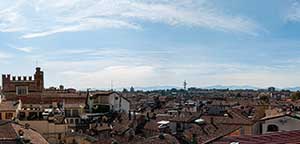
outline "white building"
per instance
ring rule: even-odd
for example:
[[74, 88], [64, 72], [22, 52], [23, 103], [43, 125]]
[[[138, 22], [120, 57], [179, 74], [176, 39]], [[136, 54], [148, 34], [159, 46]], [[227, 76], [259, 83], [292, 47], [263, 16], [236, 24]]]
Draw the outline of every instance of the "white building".
[[128, 113], [130, 109], [130, 102], [125, 97], [120, 94], [116, 92], [97, 92], [89, 97], [88, 99], [89, 111], [95, 113], [99, 113], [111, 111], [125, 112]]
[[296, 115], [286, 114], [278, 114], [280, 115], [270, 116], [266, 117], [261, 119], [262, 125], [262, 134], [274, 132], [287, 131], [300, 130], [300, 117], [295, 114]]

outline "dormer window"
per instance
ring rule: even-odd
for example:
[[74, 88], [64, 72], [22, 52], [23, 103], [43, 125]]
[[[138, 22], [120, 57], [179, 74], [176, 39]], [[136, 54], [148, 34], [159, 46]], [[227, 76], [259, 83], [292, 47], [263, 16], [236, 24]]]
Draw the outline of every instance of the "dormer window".
[[16, 94], [19, 95], [28, 95], [28, 87], [26, 86], [17, 86], [16, 89]]

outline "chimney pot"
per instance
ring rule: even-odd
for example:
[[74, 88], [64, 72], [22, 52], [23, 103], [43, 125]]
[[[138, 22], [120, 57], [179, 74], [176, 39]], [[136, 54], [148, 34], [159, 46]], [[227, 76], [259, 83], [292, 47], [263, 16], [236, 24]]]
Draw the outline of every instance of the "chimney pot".
[[40, 67], [36, 67], [36, 72], [40, 72], [41, 70], [41, 68]]
[[25, 125], [25, 129], [29, 129], [30, 128], [30, 124], [26, 123]]
[[131, 111], [129, 111], [128, 116], [129, 120], [131, 120]]

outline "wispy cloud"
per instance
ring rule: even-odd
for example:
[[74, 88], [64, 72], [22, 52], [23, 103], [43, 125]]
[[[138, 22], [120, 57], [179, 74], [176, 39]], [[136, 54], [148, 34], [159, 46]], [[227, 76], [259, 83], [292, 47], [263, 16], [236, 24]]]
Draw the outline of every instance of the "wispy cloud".
[[15, 49], [17, 49], [17, 50], [28, 53], [31, 53], [33, 49], [32, 47], [19, 47]]
[[207, 28], [214, 30], [235, 32], [256, 35], [260, 28], [256, 22], [248, 18], [236, 15], [225, 14], [219, 9], [211, 4], [211, 1], [203, 0], [200, 2], [197, 0], [189, 0], [184, 2], [176, 0], [165, 1], [151, 0], [146, 0], [142, 1], [138, 0], [103, 0], [99, 1], [91, 0], [84, 0], [86, 1], [76, 0], [72, 1], [66, 0], [57, 1], [53, 0], [42, 0], [38, 1], [26, 0], [16, 0], [17, 4], [5, 6], [6, 8], [0, 11], [0, 31], [12, 32], [13, 31], [19, 31], [23, 33], [22, 38], [33, 38], [46, 36], [64, 32], [74, 32], [101, 29], [102, 28], [123, 28], [138, 29], [143, 28], [142, 21], [154, 23], [163, 23], [172, 26], [183, 26]]
[[12, 55], [7, 53], [3, 52], [0, 51], [0, 60], [3, 60], [8, 59], [12, 57]]
[[293, 2], [289, 8], [285, 17], [284, 16], [285, 20], [289, 21], [293, 21], [300, 22], [300, 2], [298, 1], [293, 1]]

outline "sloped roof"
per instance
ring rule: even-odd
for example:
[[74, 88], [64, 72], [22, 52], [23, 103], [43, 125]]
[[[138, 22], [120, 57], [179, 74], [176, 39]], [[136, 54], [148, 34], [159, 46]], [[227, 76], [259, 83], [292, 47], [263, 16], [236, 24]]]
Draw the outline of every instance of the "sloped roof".
[[253, 135], [234, 137], [224, 137], [212, 143], [221, 144], [227, 144], [233, 142], [238, 142], [242, 144], [256, 144], [254, 143], [266, 144], [270, 143], [277, 144], [289, 144], [300, 143], [300, 130], [296, 130], [298, 131], [279, 132], [267, 134], [259, 135]]
[[2, 143], [4, 141], [15, 141], [15, 140], [17, 136], [17, 134], [13, 128], [9, 121], [0, 121], [0, 143]]
[[18, 101], [2, 101], [0, 104], [0, 111], [16, 111], [16, 110], [18, 107]]
[[231, 109], [233, 110], [226, 111], [228, 112], [228, 116], [227, 117], [223, 116], [204, 116], [200, 117], [202, 118], [206, 121], [211, 121], [212, 118], [215, 123], [225, 124], [229, 124], [244, 125], [251, 125], [255, 122], [253, 121], [252, 120], [248, 118], [243, 115], [237, 110]]
[[206, 143], [218, 138], [221, 137], [225, 136], [231, 133], [240, 128], [240, 126], [232, 125], [214, 124], [208, 123], [206, 123], [201, 125], [195, 124], [190, 125], [192, 126], [191, 128], [184, 131], [184, 136], [189, 140], [191, 140], [194, 133], [196, 136], [196, 140], [197, 138], [198, 143]]
[[31, 143], [36, 144], [48, 144], [48, 142], [37, 132], [29, 128], [30, 129], [27, 129], [24, 127], [18, 124], [16, 124], [11, 121], [0, 121], [0, 143], [5, 143], [9, 142], [16, 143], [18, 135], [18, 134], [20, 130], [24, 132], [24, 138], [30, 140]]
[[267, 116], [261, 119], [261, 121], [263, 121], [273, 119], [284, 117], [286, 116], [294, 118], [300, 120], [300, 117], [294, 114], [280, 113], [282, 114], [275, 115]]
[[24, 132], [24, 136], [27, 140], [28, 138], [32, 144], [48, 144], [48, 143], [42, 136], [42, 135], [35, 131], [31, 129], [27, 129], [20, 125], [16, 124], [12, 124], [13, 129], [17, 132], [20, 130], [22, 130]]

